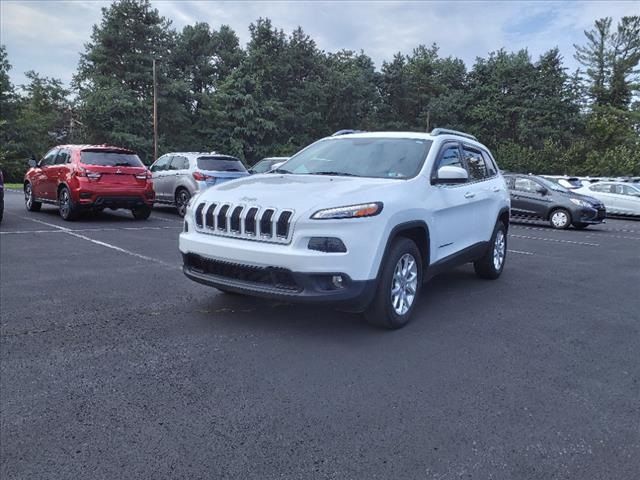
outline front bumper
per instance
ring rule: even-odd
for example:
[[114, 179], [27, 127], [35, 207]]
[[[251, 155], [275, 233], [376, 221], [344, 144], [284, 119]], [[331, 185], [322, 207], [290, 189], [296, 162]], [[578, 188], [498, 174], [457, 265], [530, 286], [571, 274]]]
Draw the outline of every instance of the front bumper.
[[581, 208], [578, 213], [577, 218], [578, 223], [592, 224], [597, 224], [601, 223], [605, 220], [606, 216], [606, 210], [603, 206], [602, 208]]
[[[248, 265], [226, 262], [190, 253], [183, 255], [183, 272], [188, 278], [201, 284], [259, 297], [298, 303], [327, 303], [355, 311], [364, 310], [373, 298], [376, 286], [376, 280], [354, 281], [348, 275], [339, 272], [327, 273], [318, 273], [296, 272], [278, 267]], [[340, 276], [343, 284], [336, 286], [333, 282], [333, 276]]]

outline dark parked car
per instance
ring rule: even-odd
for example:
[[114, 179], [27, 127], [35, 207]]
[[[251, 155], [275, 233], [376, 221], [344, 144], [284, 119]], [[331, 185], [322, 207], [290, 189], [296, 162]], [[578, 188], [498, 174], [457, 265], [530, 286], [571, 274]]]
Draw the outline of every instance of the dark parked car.
[[510, 192], [511, 200], [511, 215], [516, 216], [522, 216], [542, 219], [548, 221], [553, 228], [560, 229], [565, 229], [572, 225], [579, 230], [585, 228], [589, 225], [601, 223], [605, 219], [606, 211], [604, 204], [598, 199], [576, 193], [556, 183], [541, 177], [530, 175], [504, 174]]

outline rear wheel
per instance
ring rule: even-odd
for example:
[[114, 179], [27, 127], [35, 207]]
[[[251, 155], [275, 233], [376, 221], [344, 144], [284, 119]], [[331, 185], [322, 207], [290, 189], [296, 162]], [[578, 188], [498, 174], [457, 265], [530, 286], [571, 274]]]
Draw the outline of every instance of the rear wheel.
[[397, 329], [406, 325], [409, 321], [415, 307], [419, 294], [422, 282], [423, 274], [421, 255], [415, 243], [409, 239], [401, 237], [394, 241], [385, 259], [383, 265], [374, 299], [365, 312], [365, 316], [370, 324], [390, 329]]
[[132, 212], [133, 217], [137, 220], [144, 220], [148, 219], [151, 213], [151, 209], [150, 207], [145, 205], [146, 206], [138, 207], [136, 208], [131, 210]]
[[190, 193], [184, 188], [181, 188], [176, 191], [175, 198], [175, 202], [178, 213], [180, 217], [184, 217], [186, 213], [187, 205], [191, 197]]
[[550, 224], [553, 228], [558, 229], [567, 229], [571, 224], [571, 216], [568, 210], [561, 208], [559, 208], [552, 211], [549, 218]]
[[478, 260], [474, 262], [474, 269], [476, 273], [480, 278], [489, 279], [497, 279], [502, 272], [506, 258], [507, 248], [507, 243], [506, 228], [504, 222], [498, 221], [495, 227], [490, 243], [490, 245], [485, 254]]
[[59, 212], [61, 217], [66, 221], [70, 221], [74, 220], [77, 216], [78, 210], [71, 196], [70, 190], [66, 187], [62, 187], [59, 192], [58, 196]]
[[24, 187], [25, 202], [25, 206], [28, 211], [40, 211], [42, 204], [34, 200], [34, 197], [32, 187], [30, 183], [26, 183]]

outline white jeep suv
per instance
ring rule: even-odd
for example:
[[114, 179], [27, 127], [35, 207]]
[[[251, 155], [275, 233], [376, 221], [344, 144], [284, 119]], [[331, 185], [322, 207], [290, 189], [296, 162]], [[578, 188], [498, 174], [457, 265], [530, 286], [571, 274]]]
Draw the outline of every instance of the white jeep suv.
[[197, 282], [215, 287], [222, 291], [302, 302], [329, 302], [343, 309], [364, 312], [369, 322], [389, 328], [399, 328], [406, 324], [415, 308], [423, 282], [448, 268], [472, 261], [479, 277], [495, 279], [502, 273], [506, 256], [510, 201], [506, 185], [489, 150], [469, 134], [436, 128], [432, 133], [378, 132], [348, 134], [324, 138], [303, 149], [274, 171], [228, 182], [211, 188], [193, 197], [189, 205], [179, 243], [186, 276]]

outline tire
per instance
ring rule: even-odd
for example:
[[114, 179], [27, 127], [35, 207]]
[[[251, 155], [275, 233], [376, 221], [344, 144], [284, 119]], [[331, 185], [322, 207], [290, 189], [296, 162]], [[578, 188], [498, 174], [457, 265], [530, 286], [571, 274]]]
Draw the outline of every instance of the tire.
[[139, 207], [131, 210], [133, 217], [137, 220], [144, 220], [148, 219], [151, 213], [151, 207], [144, 205], [146, 206]]
[[569, 211], [563, 208], [557, 208], [552, 211], [549, 216], [549, 222], [551, 226], [555, 229], [567, 229], [571, 224], [571, 215]]
[[484, 255], [479, 259], [474, 262], [474, 269], [478, 277], [485, 279], [497, 279], [501, 274], [506, 260], [507, 248], [507, 234], [505, 224], [498, 220], [491, 238], [489, 247]]
[[65, 185], [60, 190], [58, 194], [58, 199], [59, 213], [63, 220], [68, 221], [73, 221], [76, 217], [77, 219], [78, 211], [77, 207], [74, 203], [69, 190]]
[[24, 187], [25, 201], [25, 206], [27, 210], [35, 212], [40, 211], [42, 203], [34, 200], [34, 198], [31, 183], [26, 183]]
[[418, 299], [423, 278], [422, 258], [416, 244], [411, 240], [400, 236], [392, 244], [387, 254], [383, 260], [383, 264], [379, 278], [374, 299], [364, 313], [365, 317], [370, 324], [389, 329], [397, 329], [406, 325], [410, 319]]
[[589, 225], [590, 224], [582, 223], [575, 223], [574, 222], [573, 227], [577, 229], [582, 230], [588, 227]]
[[183, 218], [185, 216], [186, 212], [187, 205], [191, 197], [189, 191], [184, 188], [179, 188], [175, 194], [175, 202], [177, 211], [179, 216]]
[[0, 223], [2, 222], [4, 209], [4, 199], [2, 198], [0, 198]]

